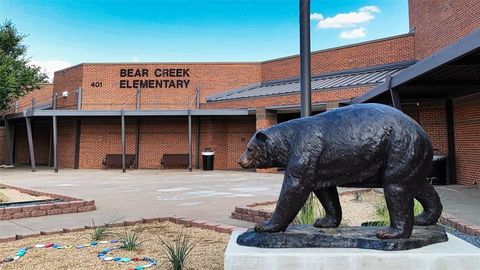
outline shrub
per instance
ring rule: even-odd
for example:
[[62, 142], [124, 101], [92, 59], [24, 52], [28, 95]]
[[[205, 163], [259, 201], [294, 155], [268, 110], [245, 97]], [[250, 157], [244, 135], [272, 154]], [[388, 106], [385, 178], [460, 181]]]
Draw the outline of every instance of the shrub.
[[355, 192], [354, 194], [353, 192], [353, 197], [351, 201], [356, 202], [361, 202], [363, 200], [362, 195], [360, 192]]
[[91, 240], [94, 241], [98, 241], [103, 239], [107, 237], [108, 236], [112, 235], [111, 232], [110, 223], [104, 223], [103, 225], [99, 226], [96, 225], [93, 219], [92, 218], [92, 222], [94, 227], [92, 234], [91, 232]]
[[141, 237], [142, 231], [138, 230], [139, 229], [135, 229], [131, 231], [130, 232], [125, 230], [121, 235], [120, 233], [119, 239], [123, 244], [122, 248], [123, 248], [128, 251], [133, 251], [137, 249], [141, 244], [140, 235]]
[[163, 252], [166, 256], [171, 265], [173, 270], [180, 270], [184, 269], [184, 267], [190, 254], [195, 247], [195, 243], [191, 241], [191, 238], [182, 231], [181, 231], [177, 237], [173, 242], [165, 240], [158, 236], [159, 239], [163, 248]]
[[[374, 205], [375, 211], [376, 216], [379, 218], [378, 223], [379, 226], [388, 226], [390, 223], [389, 213], [387, 207], [386, 203], [383, 199], [382, 201]], [[415, 199], [414, 200], [414, 216], [416, 216], [422, 213], [423, 212], [423, 208], [421, 204]]]
[[296, 217], [294, 221], [294, 223], [299, 224], [313, 224], [317, 218], [323, 217], [325, 215], [324, 210], [320, 205], [319, 201], [316, 198], [312, 192], [307, 199], [304, 206], [303, 207], [299, 212]]

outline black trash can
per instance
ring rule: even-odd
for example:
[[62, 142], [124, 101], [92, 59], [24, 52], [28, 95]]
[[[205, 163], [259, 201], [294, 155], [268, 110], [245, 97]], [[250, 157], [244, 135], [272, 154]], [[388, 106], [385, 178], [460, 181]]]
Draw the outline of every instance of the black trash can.
[[202, 152], [203, 164], [203, 170], [213, 170], [214, 166], [214, 156], [215, 152], [212, 149], [208, 148], [204, 148], [206, 149]]
[[433, 158], [432, 165], [428, 178], [433, 185], [446, 185], [446, 160], [447, 160], [445, 156], [439, 153], [434, 153]]

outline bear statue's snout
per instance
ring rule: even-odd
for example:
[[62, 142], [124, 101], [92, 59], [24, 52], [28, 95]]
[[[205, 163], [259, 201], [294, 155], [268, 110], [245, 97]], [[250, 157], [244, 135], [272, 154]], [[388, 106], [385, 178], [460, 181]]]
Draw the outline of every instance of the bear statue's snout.
[[252, 164], [252, 162], [248, 157], [246, 153], [243, 153], [238, 162], [241, 167], [245, 169], [248, 168], [250, 168]]

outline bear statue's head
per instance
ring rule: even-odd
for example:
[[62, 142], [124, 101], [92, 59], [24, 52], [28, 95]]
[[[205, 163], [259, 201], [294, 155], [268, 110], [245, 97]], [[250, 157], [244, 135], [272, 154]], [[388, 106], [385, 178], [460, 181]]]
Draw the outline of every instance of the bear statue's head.
[[248, 143], [246, 151], [242, 155], [239, 160], [239, 163], [242, 168], [267, 168], [272, 167], [272, 157], [270, 157], [271, 148], [269, 140], [269, 136], [265, 130], [261, 131], [257, 131]]

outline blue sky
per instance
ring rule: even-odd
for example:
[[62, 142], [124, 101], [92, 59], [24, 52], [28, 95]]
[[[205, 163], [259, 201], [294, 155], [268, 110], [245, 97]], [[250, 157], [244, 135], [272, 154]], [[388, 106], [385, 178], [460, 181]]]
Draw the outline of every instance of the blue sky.
[[[263, 0], [249, 1], [207, 0], [96, 1], [0, 0], [0, 20], [11, 19], [20, 32], [29, 34], [26, 40], [32, 61], [50, 70], [85, 62], [144, 62], [259, 61], [286, 56], [298, 53], [298, 0]], [[408, 32], [408, 13], [407, 0], [312, 0], [311, 8], [312, 18], [312, 50], [317, 50], [375, 39]]]

